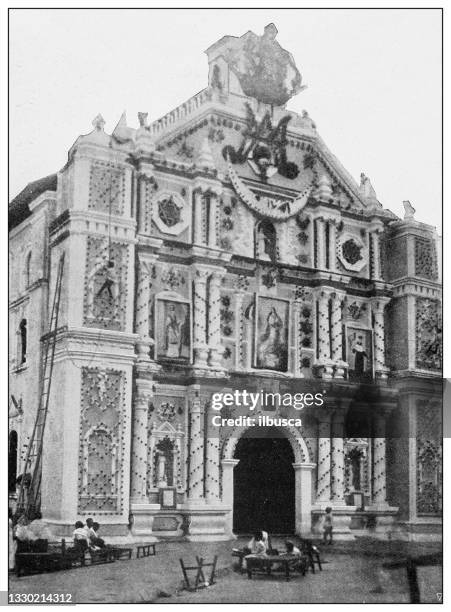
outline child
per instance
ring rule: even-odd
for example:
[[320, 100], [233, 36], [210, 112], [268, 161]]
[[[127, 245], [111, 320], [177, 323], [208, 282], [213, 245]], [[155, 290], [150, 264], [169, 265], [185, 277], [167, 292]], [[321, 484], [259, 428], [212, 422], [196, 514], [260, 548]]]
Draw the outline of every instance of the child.
[[330, 546], [333, 542], [333, 521], [332, 508], [328, 506], [325, 510], [325, 515], [323, 527], [323, 540], [326, 545], [328, 539], [328, 543]]
[[73, 533], [74, 547], [86, 551], [89, 547], [89, 540], [88, 535], [86, 529], [81, 521], [77, 521], [75, 524], [75, 529]]

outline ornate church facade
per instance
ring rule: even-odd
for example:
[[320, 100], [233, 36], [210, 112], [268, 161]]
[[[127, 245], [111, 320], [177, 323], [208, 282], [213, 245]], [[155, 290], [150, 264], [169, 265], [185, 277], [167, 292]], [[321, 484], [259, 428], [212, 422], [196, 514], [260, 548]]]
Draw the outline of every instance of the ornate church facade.
[[[208, 49], [208, 87], [160, 119], [149, 123], [145, 112], [139, 114], [139, 127], [128, 127], [124, 114], [110, 135], [100, 114], [93, 120], [93, 132], [77, 138], [61, 171], [29, 185], [10, 203], [10, 390], [15, 399], [10, 408], [10, 495], [12, 503], [35, 417], [40, 386], [41, 338], [47, 332], [59, 258], [65, 258], [54, 366], [42, 462], [41, 511], [56, 533], [66, 534], [76, 520], [94, 516], [111, 536], [132, 532], [140, 537], [183, 535], [192, 539], [229, 538], [260, 526], [274, 533], [311, 533], [318, 530], [327, 505], [334, 509], [337, 537], [348, 538], [361, 531], [410, 538], [441, 533], [441, 288], [437, 238], [434, 228], [414, 219], [414, 208], [406, 201], [404, 220], [383, 208], [365, 174], [358, 185], [326, 146], [307, 112], [300, 115], [286, 109], [287, 100], [302, 90], [302, 80], [291, 55], [280, 46], [272, 23], [262, 35], [225, 36]], [[260, 402], [253, 411], [233, 403], [216, 411], [211, 397], [237, 391], [272, 395], [272, 403]], [[251, 428], [234, 423], [248, 415], [265, 416], [275, 426]], [[297, 406], [280, 398], [322, 394], [322, 405]], [[302, 419], [302, 426], [279, 425], [281, 419]], [[216, 415], [231, 420], [215, 426]]]

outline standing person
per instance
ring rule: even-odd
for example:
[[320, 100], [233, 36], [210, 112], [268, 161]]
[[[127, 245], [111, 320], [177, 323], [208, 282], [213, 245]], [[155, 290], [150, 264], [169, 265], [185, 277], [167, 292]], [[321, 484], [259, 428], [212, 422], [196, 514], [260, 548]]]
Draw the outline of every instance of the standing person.
[[328, 506], [325, 511], [325, 515], [323, 527], [323, 539], [324, 543], [328, 543], [330, 546], [333, 542], [333, 521], [332, 508]]
[[15, 566], [15, 557], [17, 546], [16, 540], [14, 534], [13, 519], [13, 515], [10, 507], [8, 513], [9, 517], [8, 522], [9, 528], [8, 532], [9, 532], [8, 544], [9, 548], [9, 570], [14, 570]]

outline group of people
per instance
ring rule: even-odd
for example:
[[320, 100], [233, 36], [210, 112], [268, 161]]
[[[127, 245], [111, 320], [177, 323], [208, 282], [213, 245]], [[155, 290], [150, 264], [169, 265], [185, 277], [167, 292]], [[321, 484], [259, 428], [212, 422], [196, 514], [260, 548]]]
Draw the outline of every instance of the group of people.
[[83, 551], [92, 550], [99, 550], [106, 547], [105, 541], [99, 537], [99, 531], [100, 525], [91, 518], [86, 518], [86, 526], [80, 521], [75, 522], [75, 528], [73, 534], [74, 547], [82, 549]]
[[[278, 551], [272, 551], [270, 544], [269, 536], [266, 531], [261, 530], [256, 532], [246, 547], [241, 550], [234, 549], [236, 555], [244, 555], [242, 567], [246, 570], [247, 564], [247, 558], [264, 557], [271, 554], [278, 554]], [[325, 514], [322, 526], [323, 528], [323, 543], [333, 544], [333, 516], [331, 507], [325, 508]], [[302, 551], [290, 540], [285, 540], [285, 552], [282, 554], [293, 556], [298, 555], [302, 555]], [[316, 547], [311, 545], [312, 550], [317, 553], [318, 551]], [[304, 543], [312, 543], [304, 539]]]
[[[269, 536], [266, 531], [261, 530], [261, 531], [256, 532], [246, 547], [242, 551], [245, 555], [243, 559], [243, 569], [246, 569], [247, 565], [247, 560], [258, 557], [264, 557], [271, 554], [272, 550], [270, 546]], [[293, 541], [287, 540], [285, 543], [285, 555], [301, 555], [300, 549], [294, 545]]]

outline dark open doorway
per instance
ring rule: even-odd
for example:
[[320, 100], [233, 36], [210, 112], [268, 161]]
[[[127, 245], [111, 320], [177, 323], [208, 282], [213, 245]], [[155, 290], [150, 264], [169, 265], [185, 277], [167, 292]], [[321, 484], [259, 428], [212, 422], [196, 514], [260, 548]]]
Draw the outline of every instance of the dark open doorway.
[[289, 441], [275, 428], [261, 428], [255, 438], [256, 429], [252, 428], [237, 442], [234, 457], [240, 461], [234, 470], [234, 503], [233, 528], [235, 533], [251, 533], [261, 528], [273, 534], [294, 534], [295, 524], [295, 498], [294, 455]]

